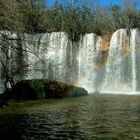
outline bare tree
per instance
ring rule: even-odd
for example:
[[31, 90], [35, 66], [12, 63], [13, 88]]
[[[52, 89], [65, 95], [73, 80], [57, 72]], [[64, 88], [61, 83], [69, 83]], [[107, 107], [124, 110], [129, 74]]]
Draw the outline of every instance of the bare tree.
[[16, 31], [21, 30], [23, 29], [22, 18], [20, 11], [19, 13], [18, 5], [16, 1], [17, 0], [0, 0], [0, 30], [5, 30]]
[[[37, 16], [39, 16], [40, 13], [43, 12], [41, 8], [39, 8], [41, 4], [41, 1], [39, 0], [28, 0], [24, 1], [20, 0], [0, 0], [0, 48], [0, 64], [3, 70], [2, 78], [3, 76], [5, 80], [5, 87], [7, 90], [10, 86], [11, 88], [14, 86], [15, 82], [15, 77], [18, 75], [22, 75], [27, 73], [27, 70], [29, 70], [29, 64], [25, 63], [25, 62], [29, 60], [25, 60], [26, 58], [24, 57], [25, 53], [29, 53], [36, 56], [37, 58], [37, 54], [33, 54], [35, 53], [27, 46], [25, 44], [28, 44], [25, 42], [30, 42], [30, 44], [34, 44], [34, 42], [31, 42], [31, 40], [27, 40], [22, 37], [22, 33], [26, 30], [25, 29], [29, 24], [30, 23], [25, 23], [23, 22], [25, 17], [23, 15], [24, 12], [27, 13], [30, 11], [31, 14], [34, 14], [35, 11]], [[20, 7], [23, 6], [27, 6], [25, 10], [26, 11], [21, 11], [24, 10]], [[24, 43], [25, 47], [23, 49], [22, 45], [23, 41]], [[17, 66], [16, 64], [17, 62]]]

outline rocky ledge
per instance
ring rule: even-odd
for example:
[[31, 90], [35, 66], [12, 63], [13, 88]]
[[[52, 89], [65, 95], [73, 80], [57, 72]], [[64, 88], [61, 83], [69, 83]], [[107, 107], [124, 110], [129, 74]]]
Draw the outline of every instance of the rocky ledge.
[[5, 92], [5, 94], [12, 97], [9, 98], [20, 99], [28, 100], [41, 99], [48, 99], [55, 98], [72, 97], [83, 96], [87, 95], [87, 91], [83, 88], [74, 86], [73, 85], [69, 85], [56, 81], [52, 81], [44, 79], [34, 79], [30, 80], [23, 80], [19, 82], [14, 86], [12, 90], [8, 91]]

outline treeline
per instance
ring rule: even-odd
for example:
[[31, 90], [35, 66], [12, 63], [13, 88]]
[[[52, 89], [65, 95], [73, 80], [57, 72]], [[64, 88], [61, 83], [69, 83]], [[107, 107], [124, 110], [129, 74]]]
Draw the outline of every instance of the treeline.
[[[66, 32], [71, 40], [76, 41], [79, 39], [80, 34], [90, 33], [93, 32], [99, 35], [109, 34], [120, 28], [140, 28], [140, 11], [136, 9], [136, 2], [132, 1], [124, 2], [123, 6], [115, 5], [111, 5], [107, 7], [94, 6], [94, 0], [86, 0], [88, 1], [81, 0], [81, 5], [80, 5], [72, 0], [67, 0], [70, 2], [64, 5], [59, 1], [61, 0], [56, 0], [54, 7], [49, 7], [46, 2], [47, 1], [41, 0], [0, 0], [0, 30], [4, 30], [17, 31], [29, 33], [33, 34], [36, 33], [49, 32], [58, 31], [62, 31]], [[88, 6], [87, 1], [90, 3], [92, 2], [93, 6]]]

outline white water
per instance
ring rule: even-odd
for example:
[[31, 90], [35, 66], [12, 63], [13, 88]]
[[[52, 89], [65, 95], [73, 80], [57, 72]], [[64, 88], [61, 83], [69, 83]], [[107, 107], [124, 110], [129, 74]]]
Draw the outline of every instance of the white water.
[[84, 36], [83, 37], [80, 42], [79, 45], [79, 49], [77, 57], [78, 67], [79, 67], [78, 76], [78, 86], [81, 86], [88, 90], [90, 92], [96, 91], [98, 87], [98, 82], [100, 81], [97, 81], [98, 76], [102, 76], [100, 75], [99, 74], [99, 70], [100, 66], [99, 66], [101, 62], [101, 38], [97, 36], [96, 35], [91, 33]]
[[[120, 29], [115, 32], [112, 36], [110, 43], [107, 58], [103, 55], [102, 50], [103, 46], [101, 37], [98, 36], [92, 33], [91, 34], [87, 34], [81, 37], [80, 41], [76, 43], [72, 43], [67, 37], [66, 33], [55, 33], [57, 32], [42, 34], [38, 34], [33, 36], [26, 34], [20, 35], [21, 40], [20, 45], [15, 41], [11, 41], [12, 46], [18, 46], [22, 48], [22, 52], [9, 48], [9, 55], [18, 56], [19, 58], [18, 62], [14, 59], [10, 60], [9, 65], [9, 69], [15, 69], [20, 66], [20, 63], [24, 63], [26, 65], [22, 68], [23, 72], [15, 76], [16, 81], [24, 79], [41, 78], [46, 78], [59, 81], [70, 84], [83, 87], [90, 92], [98, 91], [104, 93], [118, 93], [135, 94], [139, 93], [140, 89], [139, 87], [140, 81], [140, 33], [138, 29], [133, 29], [129, 31], [124, 29]], [[0, 92], [4, 92], [4, 82], [3, 69], [0, 63]], [[6, 58], [1, 49], [0, 50], [0, 59], [4, 62]], [[16, 37], [16, 33], [11, 35], [12, 37]], [[23, 56], [22, 59], [20, 57], [22, 53]], [[102, 62], [105, 61], [105, 63]]]
[[133, 91], [137, 92], [138, 91], [140, 90], [139, 84], [140, 80], [139, 78], [140, 78], [139, 74], [140, 72], [140, 34], [139, 30], [131, 30], [131, 39], [130, 43], [131, 41], [132, 55], [132, 75], [133, 79], [132, 83], [133, 87]]
[[129, 36], [127, 35], [127, 31], [123, 29], [119, 29], [121, 30], [116, 31], [113, 35], [111, 39], [109, 48], [109, 52], [106, 64], [106, 72], [105, 77], [104, 84], [102, 88], [102, 91], [105, 92], [126, 92], [133, 91], [131, 83], [133, 79], [133, 78], [131, 75], [132, 62], [131, 57], [131, 52], [129, 42]]
[[132, 32], [131, 40], [132, 52], [132, 78], [133, 76], [132, 84], [133, 90], [136, 91], [137, 87], [137, 79], [136, 78], [137, 74], [136, 71], [137, 73], [136, 66], [136, 44], [132, 42], [135, 42], [136, 34], [136, 30], [132, 30], [131, 32]]

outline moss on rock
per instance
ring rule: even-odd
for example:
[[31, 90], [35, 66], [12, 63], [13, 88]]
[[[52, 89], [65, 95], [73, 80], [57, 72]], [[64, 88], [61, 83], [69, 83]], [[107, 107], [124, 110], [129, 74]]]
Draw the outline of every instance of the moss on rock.
[[19, 82], [14, 86], [12, 91], [16, 99], [27, 99], [31, 100], [36, 99], [47, 99], [54, 98], [71, 97], [82, 96], [87, 95], [87, 91], [83, 88], [65, 84], [60, 82], [47, 80], [45, 79], [34, 79], [30, 80], [24, 80]]

